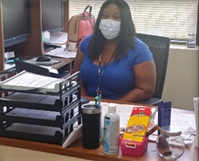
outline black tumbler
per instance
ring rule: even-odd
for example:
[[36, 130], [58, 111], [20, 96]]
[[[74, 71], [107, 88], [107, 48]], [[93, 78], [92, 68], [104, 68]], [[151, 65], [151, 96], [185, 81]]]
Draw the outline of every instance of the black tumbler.
[[86, 105], [82, 105], [82, 119], [83, 123], [82, 130], [82, 146], [87, 149], [95, 149], [99, 147], [100, 145], [100, 126], [101, 112], [101, 108], [99, 108], [95, 105], [91, 104], [84, 104]]

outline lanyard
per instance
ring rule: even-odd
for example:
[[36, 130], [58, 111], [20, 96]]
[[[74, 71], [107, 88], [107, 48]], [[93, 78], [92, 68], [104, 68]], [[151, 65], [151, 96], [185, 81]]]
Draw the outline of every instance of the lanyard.
[[99, 58], [98, 73], [98, 86], [96, 92], [97, 92], [97, 96], [99, 96], [101, 93], [100, 87], [101, 89], [101, 83], [102, 77], [107, 66], [111, 61], [113, 59], [113, 55], [114, 56], [117, 49], [117, 46], [116, 49], [115, 49], [107, 63], [105, 65], [103, 69], [101, 69], [102, 54], [100, 54]]

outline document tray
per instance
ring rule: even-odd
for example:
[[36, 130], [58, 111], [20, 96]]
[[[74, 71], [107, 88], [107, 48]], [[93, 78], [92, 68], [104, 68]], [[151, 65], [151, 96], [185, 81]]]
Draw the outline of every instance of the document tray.
[[11, 106], [23, 108], [37, 109], [44, 110], [54, 111], [61, 112], [63, 111], [76, 101], [80, 101], [78, 95], [79, 89], [75, 90], [71, 93], [70, 91], [69, 94], [62, 95], [61, 99], [59, 96], [44, 95], [25, 93], [16, 92], [11, 94], [10, 95], [3, 98], [0, 98], [0, 106]]
[[0, 99], [0, 136], [13, 138], [52, 143], [58, 144], [62, 145], [74, 128], [81, 124], [81, 109], [80, 82], [79, 73], [77, 73], [71, 77], [73, 78], [69, 77], [67, 81], [71, 81], [74, 77], [76, 80], [76, 84], [73, 86], [63, 88], [57, 93], [44, 93], [21, 91], [14, 91], [10, 92], [10, 90], [6, 91], [9, 95], [1, 98]]
[[[9, 126], [9, 127], [2, 131], [0, 136], [12, 138], [19, 139], [34, 141], [49, 143], [57, 144], [62, 145], [69, 135], [73, 130], [74, 129], [69, 127], [72, 126], [73, 126], [73, 124], [69, 125], [67, 129], [67, 131], [65, 134], [64, 130], [60, 130], [59, 128], [47, 127], [36, 125], [23, 124], [17, 123], [13, 123], [13, 124]], [[76, 127], [75, 124], [74, 125], [74, 127]]]
[[0, 80], [0, 90], [5, 90], [9, 91], [18, 92], [44, 94], [60, 94], [64, 93], [68, 91], [78, 84], [80, 85], [79, 82], [80, 80], [79, 75], [80, 75], [78, 71], [66, 79], [56, 78], [41, 75], [29, 72], [28, 72], [24, 70], [24, 71], [21, 72], [1, 82]]

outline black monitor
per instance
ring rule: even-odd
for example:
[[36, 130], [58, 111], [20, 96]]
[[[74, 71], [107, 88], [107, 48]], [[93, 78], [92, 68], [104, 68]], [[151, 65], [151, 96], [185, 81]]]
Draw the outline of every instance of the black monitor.
[[7, 47], [21, 43], [27, 40], [27, 38], [31, 31], [30, 18], [30, 0], [2, 0], [3, 21], [4, 39], [4, 46]]
[[42, 16], [42, 31], [48, 30], [49, 32], [53, 32], [62, 31], [63, 29], [63, 11], [64, 7], [63, 6], [63, 0], [41, 0]]

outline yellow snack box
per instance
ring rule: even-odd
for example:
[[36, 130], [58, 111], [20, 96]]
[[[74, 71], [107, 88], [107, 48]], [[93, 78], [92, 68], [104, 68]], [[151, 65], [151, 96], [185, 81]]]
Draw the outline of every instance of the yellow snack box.
[[128, 122], [127, 127], [124, 133], [123, 139], [128, 140], [134, 141], [137, 142], [142, 142], [146, 134], [148, 127], [150, 119], [151, 113], [151, 108], [149, 107], [134, 107], [131, 114], [130, 118]]

